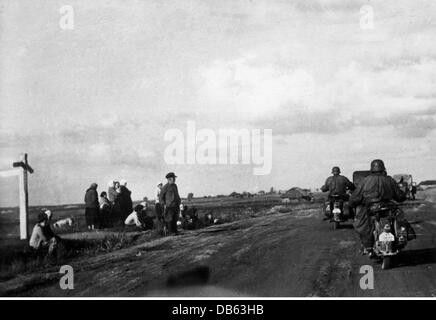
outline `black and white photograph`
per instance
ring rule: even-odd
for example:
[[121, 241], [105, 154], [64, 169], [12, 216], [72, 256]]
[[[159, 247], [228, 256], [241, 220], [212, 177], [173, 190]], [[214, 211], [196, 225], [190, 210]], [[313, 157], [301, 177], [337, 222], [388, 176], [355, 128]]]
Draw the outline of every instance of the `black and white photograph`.
[[[0, 299], [139, 299], [173, 300], [167, 315], [189, 315], [193, 319], [211, 316], [264, 315], [262, 299], [349, 300], [435, 298], [436, 285], [436, 0], [0, 0]], [[173, 299], [203, 300], [252, 299], [249, 305], [217, 305], [212, 309], [181, 304]]]

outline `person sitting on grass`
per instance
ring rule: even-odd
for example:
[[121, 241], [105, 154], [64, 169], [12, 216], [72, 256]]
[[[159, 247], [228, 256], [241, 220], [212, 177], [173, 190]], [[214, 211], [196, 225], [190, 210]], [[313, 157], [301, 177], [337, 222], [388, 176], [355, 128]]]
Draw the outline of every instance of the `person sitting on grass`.
[[32, 233], [29, 243], [30, 247], [37, 251], [42, 251], [40, 250], [48, 249], [47, 256], [56, 256], [58, 252], [57, 251], [61, 238], [55, 234], [52, 230], [50, 226], [48, 218], [46, 213], [40, 213], [38, 216], [38, 221], [34, 227]]
[[199, 227], [199, 222], [197, 210], [195, 207], [189, 207], [186, 205], [181, 205], [181, 211], [182, 225], [183, 229], [187, 230], [191, 230], [196, 229]]
[[212, 225], [213, 225], [215, 220], [211, 212], [208, 212], [204, 217], [204, 221], [203, 223], [205, 227]]
[[124, 222], [125, 226], [135, 226], [144, 230], [152, 229], [153, 227], [153, 220], [152, 218], [147, 216], [146, 212], [147, 208], [147, 204], [146, 202], [142, 202], [141, 204], [136, 205], [133, 212], [128, 216]]

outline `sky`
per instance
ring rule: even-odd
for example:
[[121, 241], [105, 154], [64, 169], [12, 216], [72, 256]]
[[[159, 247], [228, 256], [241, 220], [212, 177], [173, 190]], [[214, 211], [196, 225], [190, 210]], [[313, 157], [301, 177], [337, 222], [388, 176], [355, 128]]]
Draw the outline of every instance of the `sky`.
[[[126, 179], [134, 200], [153, 197], [156, 184], [165, 180], [166, 172], [175, 171], [181, 196], [191, 192], [198, 196], [247, 191], [286, 189], [294, 186], [319, 188], [335, 165], [340, 166], [344, 175], [351, 177], [354, 170], [367, 170], [372, 159], [384, 159], [389, 174], [412, 173], [416, 181], [435, 179], [436, 142], [436, 2], [432, 0], [393, 0], [233, 1], [167, 0], [47, 1], [41, 2], [0, 0], [0, 170], [8, 170], [24, 151], [35, 171], [29, 178], [30, 205], [81, 203], [86, 189], [93, 182], [99, 183], [99, 191], [106, 190], [108, 181]], [[199, 129], [272, 129], [272, 168], [269, 174], [253, 175], [254, 164], [168, 164], [163, 155], [169, 144], [164, 138], [169, 129], [178, 129], [185, 133], [190, 120]], [[18, 179], [10, 176], [0, 181], [0, 206], [18, 206]], [[74, 29], [61, 28], [60, 21], [64, 15], [59, 9], [68, 4], [74, 11]], [[372, 29], [361, 25], [367, 12], [361, 6], [371, 6], [373, 14]]]

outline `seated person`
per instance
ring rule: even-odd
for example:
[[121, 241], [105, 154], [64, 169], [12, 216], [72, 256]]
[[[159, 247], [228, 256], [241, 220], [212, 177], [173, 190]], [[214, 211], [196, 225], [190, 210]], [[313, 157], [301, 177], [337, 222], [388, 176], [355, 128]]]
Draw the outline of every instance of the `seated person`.
[[210, 213], [207, 213], [204, 217], [204, 226], [208, 226], [213, 225], [215, 220], [212, 214], [212, 213], [208, 212]]
[[133, 225], [140, 228], [147, 230], [153, 228], [153, 219], [152, 217], [148, 217], [146, 213], [147, 207], [146, 202], [145, 204], [143, 203], [144, 204], [139, 204], [135, 206], [134, 211], [127, 217], [125, 221], [125, 225], [131, 226]]
[[149, 210], [147, 201], [140, 202], [143, 207], [143, 208], [140, 215], [138, 217], [139, 219], [142, 223], [145, 230], [153, 229], [154, 225], [154, 217], [153, 212], [150, 208], [150, 210], [152, 214], [151, 216], [147, 214], [148, 208]]
[[185, 205], [183, 207], [183, 211], [181, 211], [182, 219], [182, 225], [183, 229], [188, 230], [197, 229], [199, 220], [198, 218], [197, 209], [194, 207], [189, 208], [187, 207], [189, 206]]
[[49, 224], [49, 219], [46, 213], [40, 213], [38, 216], [38, 222], [34, 227], [32, 233], [29, 243], [30, 247], [38, 251], [48, 247], [48, 255], [51, 256], [57, 253], [57, 249], [59, 245], [61, 238], [54, 234]]
[[124, 223], [124, 224], [129, 226], [134, 225], [135, 225], [138, 227], [142, 227], [142, 224], [139, 218], [138, 212], [140, 214], [144, 207], [143, 206], [139, 204], [140, 205], [136, 205], [133, 212], [127, 217]]

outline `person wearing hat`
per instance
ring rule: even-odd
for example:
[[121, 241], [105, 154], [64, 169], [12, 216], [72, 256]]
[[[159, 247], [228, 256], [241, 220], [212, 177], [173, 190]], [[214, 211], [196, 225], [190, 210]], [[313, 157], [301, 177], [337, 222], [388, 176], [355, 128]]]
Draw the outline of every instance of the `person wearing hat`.
[[44, 248], [48, 248], [48, 255], [50, 256], [56, 253], [60, 241], [60, 237], [54, 234], [50, 226], [49, 222], [49, 218], [45, 212], [41, 212], [38, 216], [38, 220], [33, 229], [29, 242], [29, 246], [35, 250], [39, 251]]
[[86, 191], [84, 199], [85, 205], [85, 217], [87, 226], [89, 230], [94, 230], [98, 222], [99, 210], [99, 199], [97, 191], [97, 187], [98, 187], [97, 183], [92, 183], [88, 189]]
[[[367, 176], [352, 194], [349, 202], [350, 206], [357, 207], [356, 219], [354, 223], [354, 227], [360, 238], [364, 253], [372, 254], [372, 250], [374, 243], [374, 236], [373, 234], [375, 226], [374, 218], [370, 213], [370, 208], [374, 205], [385, 203], [389, 203], [393, 200], [397, 202], [402, 202], [406, 200], [406, 195], [399, 187], [395, 180], [386, 174], [386, 170], [383, 160], [377, 159], [372, 161], [370, 166], [371, 174]], [[398, 209], [397, 221], [406, 227], [410, 236], [409, 240], [413, 239], [416, 237], [413, 229], [404, 217], [404, 213]]]
[[166, 175], [167, 183], [162, 188], [159, 198], [159, 202], [163, 209], [164, 234], [167, 232], [171, 233], [178, 234], [177, 227], [177, 223], [179, 216], [179, 208], [181, 201], [176, 183], [175, 182], [176, 178], [175, 173], [171, 172]]
[[[334, 200], [333, 195], [339, 195], [340, 199], [340, 208], [343, 213], [343, 202], [347, 200], [348, 196], [347, 195], [347, 190], [351, 191], [355, 190], [355, 186], [349, 179], [344, 176], [340, 175], [341, 172], [339, 167], [336, 166], [332, 168], [332, 176], [328, 177], [325, 183], [321, 188], [321, 192], [329, 192], [328, 198], [329, 200], [330, 211], [328, 213], [326, 210], [326, 215], [328, 215], [328, 218], [331, 218], [333, 210], [334, 204]], [[353, 213], [351, 208], [348, 216], [352, 217]]]

